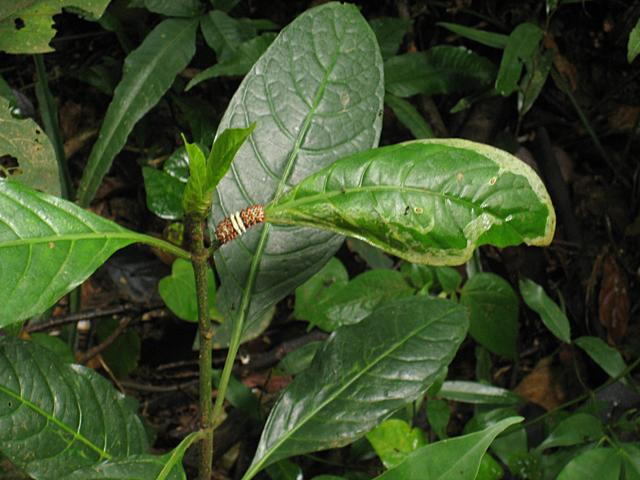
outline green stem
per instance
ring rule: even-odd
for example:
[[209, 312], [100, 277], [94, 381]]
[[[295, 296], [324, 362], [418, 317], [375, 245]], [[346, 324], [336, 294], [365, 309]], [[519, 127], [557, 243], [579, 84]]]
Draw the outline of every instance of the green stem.
[[218, 425], [222, 411], [226, 394], [234, 363], [241, 341], [244, 324], [250, 300], [258, 269], [257, 264], [260, 260], [266, 244], [270, 228], [270, 224], [266, 223], [264, 226], [265, 230], [261, 236], [255, 253], [253, 257], [246, 286], [243, 294], [238, 316], [234, 321], [228, 352], [218, 386], [218, 390], [215, 405], [213, 411], [213, 421], [214, 427]]
[[199, 480], [210, 480], [212, 474], [213, 440], [212, 405], [211, 399], [212, 385], [212, 359], [213, 331], [208, 310], [208, 279], [207, 281], [209, 251], [204, 247], [204, 230], [201, 217], [191, 216], [187, 218], [187, 228], [190, 239], [190, 247], [192, 254], [192, 262], [195, 278], [198, 310], [199, 340], [200, 349], [199, 354], [199, 396], [201, 428], [203, 432], [200, 456]]
[[165, 480], [171, 473], [173, 469], [182, 459], [187, 449], [195, 442], [204, 439], [208, 433], [203, 430], [198, 430], [185, 437], [174, 450], [155, 480]]
[[179, 258], [186, 260], [192, 260], [192, 255], [188, 252], [174, 244], [159, 238], [143, 234], [134, 233], [130, 236], [133, 236], [136, 242], [142, 243], [163, 250], [168, 253], [172, 254]]

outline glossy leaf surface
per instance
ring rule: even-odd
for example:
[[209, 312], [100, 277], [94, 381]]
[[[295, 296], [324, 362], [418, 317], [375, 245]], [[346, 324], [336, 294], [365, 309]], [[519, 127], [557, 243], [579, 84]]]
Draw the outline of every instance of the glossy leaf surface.
[[[15, 182], [0, 180], [0, 285], [4, 286], [4, 301], [0, 303], [0, 328], [41, 313], [82, 282], [90, 275], [114, 252], [134, 242], [141, 242], [164, 246], [164, 242], [128, 230], [62, 199], [36, 192]], [[167, 246], [175, 253], [189, 256], [177, 247]]]
[[460, 402], [476, 404], [509, 405], [516, 405], [522, 402], [520, 397], [508, 390], [502, 388], [475, 382], [465, 381], [445, 381], [438, 393], [440, 397]]
[[11, 112], [12, 108], [9, 101], [4, 98], [0, 98], [0, 153], [0, 157], [7, 155], [16, 158], [20, 170], [4, 172], [0, 165], [0, 177], [6, 177], [7, 172], [12, 179], [31, 187], [57, 196], [61, 196], [61, 189], [58, 163], [56, 159], [54, 148], [49, 139], [36, 122], [29, 118], [15, 118]]
[[172, 84], [177, 74], [185, 68], [195, 53], [195, 36], [198, 23], [197, 19], [169, 19], [163, 21], [152, 30], [138, 48], [129, 54], [125, 60], [122, 78], [116, 89], [112, 100], [108, 108], [96, 142], [92, 149], [77, 192], [78, 202], [83, 206], [87, 206], [93, 198], [103, 178], [110, 168], [114, 158], [122, 148], [134, 126], [160, 99]]
[[116, 391], [114, 387], [97, 373], [83, 367], [64, 363], [54, 354], [35, 344], [4, 337], [0, 342], [0, 451], [37, 480], [59, 480], [77, 469], [94, 465], [107, 460], [146, 452], [149, 446], [145, 429], [134, 411], [135, 404]]
[[174, 0], [145, 0], [144, 3], [146, 8], [150, 11], [167, 16], [180, 17], [191, 17], [197, 15], [201, 12], [202, 6], [201, 2], [198, 0], [181, 0], [177, 2]]
[[528, 166], [508, 153], [489, 146], [459, 139], [434, 139], [409, 142], [363, 152], [341, 160], [302, 181], [292, 190], [266, 207], [266, 218], [268, 222], [316, 227], [362, 239], [388, 252], [412, 262], [439, 265], [455, 265], [467, 261], [477, 246], [491, 244], [501, 247], [523, 243], [531, 245], [548, 245], [552, 239], [555, 227], [555, 213], [543, 183]]
[[464, 93], [490, 85], [495, 75], [495, 66], [487, 59], [463, 47], [443, 46], [437, 46], [427, 51], [410, 53], [392, 57], [385, 62], [385, 86], [388, 92], [400, 97], [406, 97], [422, 93], [428, 95], [456, 93]]
[[297, 319], [308, 320], [320, 315], [319, 302], [332, 288], [336, 288], [340, 289], [348, 284], [349, 278], [348, 273], [344, 265], [337, 258], [333, 257], [321, 269], [302, 285], [295, 290], [295, 301], [294, 314]]
[[565, 314], [560, 308], [546, 293], [542, 287], [531, 280], [526, 278], [520, 280], [519, 286], [523, 299], [527, 306], [539, 314], [541, 319], [545, 325], [557, 338], [566, 343], [570, 343], [571, 339], [571, 331], [569, 321]]
[[[232, 100], [219, 126], [219, 132], [230, 127], [246, 127], [255, 121], [256, 129], [240, 150], [229, 172], [218, 186], [209, 223], [210, 232], [225, 217], [252, 204], [264, 204], [282, 195], [288, 188], [310, 174], [346, 155], [376, 146], [379, 138], [383, 92], [382, 63], [374, 35], [355, 6], [329, 3], [305, 12], [285, 28], [244, 79]], [[246, 328], [262, 316], [264, 312], [319, 270], [334, 253], [342, 242], [342, 238], [330, 233], [295, 227], [264, 225], [253, 228], [215, 253], [216, 268], [221, 280], [219, 295], [226, 318], [236, 318], [240, 310], [247, 317]], [[226, 322], [222, 328], [229, 328], [233, 322]]]
[[182, 199], [185, 187], [185, 183], [169, 175], [162, 171], [149, 167], [143, 167], [142, 171], [146, 195], [146, 203], [149, 210], [159, 217], [168, 220], [176, 220], [182, 218], [183, 214]]
[[14, 1], [4, 1], [0, 7], [0, 51], [17, 54], [34, 53], [43, 53], [53, 51], [49, 43], [55, 34], [53, 16], [61, 13], [63, 8], [70, 7], [75, 7], [95, 18], [100, 17], [109, 3], [109, 0], [64, 0]]
[[379, 476], [375, 480], [448, 480], [453, 478], [463, 480], [475, 480], [481, 461], [486, 451], [497, 436], [508, 427], [523, 420], [522, 417], [510, 417], [478, 432], [437, 442], [418, 449], [406, 459], [403, 463]]
[[435, 379], [440, 370], [450, 362], [465, 336], [468, 322], [464, 308], [450, 301], [420, 297], [413, 297], [386, 304], [359, 323], [338, 329], [317, 353], [311, 366], [297, 377], [287, 388], [270, 413], [251, 467], [244, 478], [250, 480], [262, 467], [279, 459], [312, 451], [343, 446], [362, 436], [392, 412], [420, 396]]
[[462, 289], [460, 301], [470, 309], [470, 326], [469, 333], [476, 341], [492, 352], [512, 359], [516, 358], [516, 346], [518, 330], [518, 320], [519, 300], [510, 284], [504, 279], [497, 275], [489, 273], [479, 273], [468, 280]]

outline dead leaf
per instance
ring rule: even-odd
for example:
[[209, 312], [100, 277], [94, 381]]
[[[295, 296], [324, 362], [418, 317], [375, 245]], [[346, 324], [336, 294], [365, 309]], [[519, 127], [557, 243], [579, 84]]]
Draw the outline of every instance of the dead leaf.
[[545, 357], [539, 361], [531, 372], [524, 377], [513, 391], [527, 400], [540, 406], [549, 411], [559, 406], [565, 401], [567, 396], [559, 379], [561, 374], [552, 364], [552, 357]]
[[618, 265], [615, 258], [609, 254], [604, 257], [602, 275], [602, 280], [599, 295], [599, 319], [602, 326], [607, 330], [609, 343], [614, 344], [619, 344], [626, 334], [630, 313], [630, 302], [628, 294], [628, 283], [625, 273]]

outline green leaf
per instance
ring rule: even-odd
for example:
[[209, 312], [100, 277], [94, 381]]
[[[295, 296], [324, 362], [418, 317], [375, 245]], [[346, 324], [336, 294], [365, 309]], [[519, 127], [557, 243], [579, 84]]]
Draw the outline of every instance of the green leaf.
[[356, 253], [371, 269], [392, 269], [394, 265], [394, 261], [381, 250], [365, 242], [358, 239], [348, 239], [347, 243], [348, 249]]
[[0, 328], [44, 312], [65, 294], [80, 284], [100, 266], [112, 253], [134, 242], [140, 242], [158, 246], [182, 257], [189, 257], [188, 253], [163, 241], [130, 231], [85, 210], [70, 202], [34, 191], [14, 182], [0, 180], [0, 285], [7, 286], [3, 291], [4, 301], [0, 303]]
[[537, 26], [531, 23], [522, 23], [515, 28], [509, 36], [503, 55], [496, 80], [495, 89], [500, 95], [507, 96], [517, 90], [522, 70], [525, 63], [530, 63], [537, 50], [543, 35], [543, 31]]
[[333, 331], [341, 326], [358, 323], [380, 305], [391, 300], [413, 295], [414, 291], [406, 282], [401, 273], [393, 270], [383, 269], [379, 269], [364, 272], [345, 285], [337, 283], [325, 290], [321, 296], [316, 298], [315, 304], [305, 316], [297, 316], [326, 331]]
[[427, 265], [407, 263], [403, 263], [400, 271], [408, 282], [415, 288], [427, 294], [435, 282], [435, 268]]
[[592, 415], [584, 413], [574, 413], [559, 423], [542, 443], [536, 449], [540, 451], [548, 448], [572, 446], [600, 439], [604, 434], [602, 422], [597, 418]]
[[185, 214], [197, 214], [203, 216], [207, 214], [211, 205], [211, 195], [214, 189], [208, 187], [208, 176], [207, 161], [203, 152], [197, 144], [193, 143], [189, 143], [183, 135], [182, 137], [189, 160], [189, 177], [183, 193], [182, 202], [182, 207]]
[[450, 408], [448, 402], [440, 399], [429, 399], [427, 402], [426, 409], [427, 419], [432, 430], [440, 439], [448, 438], [446, 430], [450, 420], [451, 414]]
[[601, 480], [620, 480], [621, 458], [614, 449], [601, 447], [586, 450], [571, 460], [562, 470], [556, 480], [570, 480], [591, 478]]
[[470, 309], [470, 326], [469, 333], [477, 342], [492, 352], [512, 359], [516, 359], [516, 347], [518, 331], [518, 319], [519, 301], [517, 296], [510, 284], [500, 276], [490, 273], [478, 273], [468, 280], [462, 289], [460, 301]]
[[321, 341], [314, 341], [308, 343], [286, 355], [278, 364], [277, 369], [285, 375], [289, 375], [293, 376], [297, 375], [308, 368], [317, 352], [324, 343]]
[[566, 343], [571, 343], [571, 334], [569, 321], [565, 314], [553, 300], [549, 297], [541, 286], [529, 279], [524, 278], [519, 281], [520, 292], [527, 306], [539, 314], [541, 319], [545, 325], [557, 338]]
[[463, 37], [490, 47], [501, 49], [505, 48], [508, 42], [508, 36], [506, 35], [486, 31], [447, 22], [438, 22], [437, 25], [443, 27], [452, 32]]
[[216, 139], [206, 161], [203, 153], [197, 144], [190, 144], [183, 138], [189, 157], [190, 175], [183, 196], [183, 207], [186, 214], [196, 214], [202, 217], [206, 216], [210, 208], [215, 188], [229, 169], [239, 149], [255, 128], [255, 122], [245, 129], [236, 129], [232, 128], [224, 130]]
[[254, 130], [256, 126], [255, 122], [246, 128], [230, 128], [223, 131], [216, 138], [213, 145], [207, 160], [207, 187], [211, 190], [209, 195], [213, 195], [213, 190], [227, 173], [238, 151]]
[[10, 86], [0, 74], [0, 96], [7, 100], [12, 104], [15, 105], [16, 101], [13, 91]]
[[273, 33], [265, 33], [241, 44], [231, 57], [228, 57], [221, 61], [197, 74], [185, 87], [185, 91], [188, 91], [196, 85], [206, 80], [222, 76], [241, 76], [246, 74], [274, 40], [275, 36]]
[[320, 311], [318, 308], [318, 301], [325, 296], [328, 290], [335, 285], [339, 288], [346, 286], [349, 280], [347, 270], [339, 259], [332, 257], [321, 269], [302, 285], [295, 290], [295, 297], [294, 316], [299, 319], [309, 319], [320, 315]]
[[236, 55], [238, 46], [248, 39], [245, 37], [238, 21], [221, 10], [213, 10], [201, 19], [200, 26], [205, 40], [209, 47], [215, 51], [218, 62], [222, 62]]
[[452, 295], [456, 293], [459, 287], [462, 282], [462, 278], [456, 269], [449, 267], [443, 266], [438, 267], [433, 267], [433, 270], [438, 281], [444, 292], [450, 295]]
[[[11, 114], [12, 108], [8, 99], [0, 97], [0, 152], [0, 156], [9, 155], [18, 161], [19, 171], [8, 171], [11, 178], [33, 188], [58, 196], [61, 195], [59, 168], [53, 147], [48, 137], [36, 123], [30, 118], [18, 119]], [[0, 165], [0, 177], [5, 176], [2, 168]]]
[[425, 138], [431, 138], [435, 137], [433, 131], [415, 107], [408, 101], [389, 93], [388, 93], [385, 96], [385, 105], [392, 109], [399, 121], [409, 129], [412, 134], [416, 139]]
[[31, 341], [41, 346], [46, 348], [57, 355], [59, 359], [65, 363], [75, 363], [75, 358], [71, 349], [68, 344], [59, 338], [45, 333], [34, 333], [30, 335]]
[[627, 57], [628, 63], [632, 63], [640, 52], [640, 18], [638, 20], [630, 33], [628, 41], [627, 50]]
[[502, 388], [475, 382], [465, 381], [445, 381], [437, 395], [443, 398], [465, 403], [478, 404], [501, 405], [516, 405], [522, 402], [521, 398], [517, 395], [508, 390]]
[[201, 13], [202, 7], [200, 0], [182, 0], [178, 1], [172, 0], [145, 0], [145, 6], [149, 11], [167, 16], [182, 17], [192, 17]]
[[16, 54], [37, 53], [43, 53], [53, 51], [49, 44], [55, 33], [53, 26], [54, 22], [53, 16], [61, 13], [63, 8], [74, 7], [86, 12], [90, 17], [97, 18], [101, 16], [109, 3], [109, 0], [52, 0], [24, 1], [17, 2], [2, 2], [6, 5], [0, 6], [0, 51]]
[[172, 84], [177, 74], [187, 66], [195, 52], [195, 37], [198, 19], [166, 19], [153, 29], [138, 48], [129, 54], [125, 60], [122, 78], [116, 89], [112, 100], [108, 108], [96, 142], [92, 149], [78, 189], [77, 196], [80, 205], [86, 206], [90, 203], [116, 155], [120, 152], [135, 124], [157, 103]]
[[575, 344], [585, 351], [589, 356], [596, 363], [612, 378], [618, 377], [627, 367], [619, 351], [609, 346], [601, 338], [590, 336], [584, 336], [575, 340]]
[[302, 469], [297, 465], [289, 460], [282, 460], [267, 467], [266, 470], [269, 476], [273, 480], [301, 480], [303, 477]]
[[412, 262], [440, 265], [457, 265], [468, 260], [477, 246], [491, 244], [501, 247], [523, 243], [531, 245], [546, 245], [550, 243], [555, 227], [555, 213], [543, 183], [527, 165], [509, 154], [489, 146], [459, 139], [430, 139], [410, 142], [363, 152], [343, 159], [300, 182], [294, 189], [266, 207], [266, 220], [271, 223], [311, 226], [362, 239], [387, 252]]
[[159, 477], [162, 471], [167, 468], [167, 462], [171, 458], [171, 454], [167, 454], [162, 456], [144, 455], [131, 455], [124, 458], [99, 464], [94, 467], [90, 467], [79, 470], [66, 477], [65, 480], [158, 480], [162, 478], [165, 480], [186, 480], [186, 475], [181, 465], [174, 465], [169, 472], [165, 472], [163, 477]]
[[369, 441], [380, 458], [385, 468], [392, 468], [396, 466], [406, 459], [410, 453], [427, 444], [423, 431], [416, 427], [412, 428], [406, 421], [399, 419], [388, 419], [376, 427], [366, 435], [367, 440]]
[[149, 167], [143, 167], [142, 170], [146, 195], [146, 201], [148, 209], [159, 217], [168, 220], [177, 220], [183, 217], [184, 211], [183, 212], [182, 200], [185, 188], [185, 183], [159, 170]]
[[308, 452], [343, 446], [364, 435], [392, 412], [422, 395], [443, 367], [449, 364], [466, 333], [467, 321], [464, 308], [450, 301], [423, 297], [413, 297], [384, 305], [358, 324], [342, 327], [331, 336], [316, 355], [310, 368], [301, 374], [289, 385], [272, 410], [265, 427], [253, 462], [244, 478], [248, 480], [266, 465], [283, 458]]
[[[232, 406], [241, 412], [247, 417], [254, 421], [264, 420], [261, 416], [260, 402], [258, 398], [246, 385], [232, 375], [229, 381], [226, 399]], [[219, 385], [221, 374], [221, 370], [213, 370], [213, 382], [216, 389]]]
[[428, 51], [411, 53], [392, 57], [385, 62], [385, 85], [388, 92], [400, 97], [408, 97], [420, 93], [428, 95], [462, 93], [480, 89], [491, 84], [495, 76], [495, 66], [487, 59], [463, 47], [444, 46], [435, 46]]
[[520, 117], [528, 112], [540, 94], [550, 72], [553, 61], [554, 54], [550, 49], [542, 53], [536, 51], [531, 60], [531, 66], [527, 65], [527, 70], [521, 82], [521, 87], [518, 93], [518, 110]]
[[89, 369], [76, 365], [65, 364], [52, 352], [31, 342], [25, 342], [14, 339], [4, 338], [0, 340], [0, 452], [37, 480], [58, 480], [80, 468], [97, 465], [103, 461], [146, 452], [149, 447], [145, 430], [141, 421], [135, 413], [133, 403], [118, 392], [101, 376]]
[[[328, 3], [305, 12], [284, 29], [244, 79], [232, 100], [219, 126], [219, 131], [232, 127], [246, 127], [256, 120], [260, 125], [240, 150], [229, 172], [218, 186], [209, 222], [210, 233], [223, 218], [252, 204], [264, 204], [283, 195], [288, 188], [306, 176], [344, 156], [376, 145], [380, 135], [383, 91], [382, 63], [374, 35], [355, 5]], [[341, 237], [317, 230], [268, 225], [259, 225], [215, 253], [216, 268], [221, 280], [220, 296], [226, 319], [245, 318], [244, 329], [250, 329], [268, 309], [308, 279], [330, 259], [343, 241]], [[223, 329], [231, 329], [233, 322], [224, 323]]]
[[462, 480], [475, 480], [481, 461], [485, 453], [495, 438], [508, 427], [523, 420], [523, 417], [510, 417], [499, 422], [482, 431], [450, 439], [443, 440], [423, 447], [412, 453], [403, 463], [379, 476], [375, 480], [434, 480], [438, 479], [447, 480], [455, 478]]
[[382, 58], [386, 59], [396, 54], [402, 43], [404, 37], [411, 24], [410, 19], [403, 19], [395, 17], [380, 17], [368, 21], [376, 36], [381, 52]]
[[[116, 377], [120, 378], [124, 377], [137, 368], [140, 357], [141, 341], [140, 337], [136, 331], [132, 329], [127, 329], [114, 340], [101, 354], [104, 360]], [[99, 341], [102, 342], [118, 327], [119, 323], [115, 318], [110, 318], [99, 321], [96, 332]]]
[[479, 468], [478, 473], [475, 480], [501, 480], [504, 476], [504, 472], [501, 465], [488, 453], [486, 453], [482, 458]]
[[[172, 265], [172, 271], [171, 275], [161, 279], [158, 285], [158, 290], [161, 297], [170, 310], [178, 317], [187, 321], [194, 322], [198, 322], [198, 315], [194, 272], [191, 262], [186, 261], [178, 258]], [[220, 320], [221, 316], [216, 308], [216, 293], [215, 282], [213, 273], [210, 269], [207, 271], [208, 285], [209, 317]]]

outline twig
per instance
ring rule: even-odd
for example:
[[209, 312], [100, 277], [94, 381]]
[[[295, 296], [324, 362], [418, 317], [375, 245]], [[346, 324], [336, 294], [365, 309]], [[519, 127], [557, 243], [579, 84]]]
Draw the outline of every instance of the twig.
[[79, 361], [82, 364], [86, 364], [90, 360], [99, 354], [112, 344], [124, 331], [132, 320], [132, 317], [128, 316], [122, 319], [119, 324], [114, 330], [106, 339], [96, 346], [92, 348], [84, 355], [83, 355]]
[[[129, 304], [120, 305], [112, 307], [81, 312], [59, 317], [54, 320], [44, 323], [33, 324], [26, 327], [26, 332], [31, 333], [54, 329], [68, 324], [75, 323], [85, 320], [90, 320], [104, 317], [108, 317], [119, 314], [126, 313], [138, 313], [142, 310], [135, 305]], [[156, 308], [155, 306], [152, 310]]]
[[186, 382], [175, 385], [159, 386], [160, 385], [141, 384], [136, 382], [130, 381], [120, 381], [120, 383], [124, 388], [134, 390], [145, 392], [154, 393], [164, 393], [169, 392], [180, 391], [184, 390], [189, 387], [198, 385], [198, 380], [194, 380], [192, 381]]

